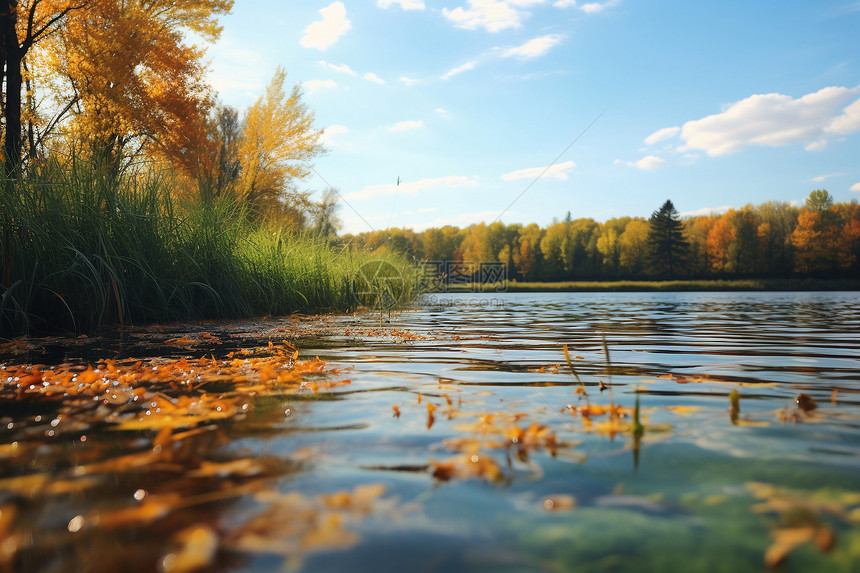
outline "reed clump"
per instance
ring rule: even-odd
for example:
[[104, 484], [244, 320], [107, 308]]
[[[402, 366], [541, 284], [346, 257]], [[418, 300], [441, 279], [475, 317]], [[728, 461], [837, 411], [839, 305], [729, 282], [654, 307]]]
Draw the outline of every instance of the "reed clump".
[[86, 333], [106, 324], [137, 324], [146, 322], [211, 318], [235, 318], [327, 310], [344, 310], [356, 307], [354, 280], [362, 265], [381, 258], [402, 271], [403, 280], [412, 280], [409, 261], [393, 252], [356, 252], [341, 248], [322, 237], [255, 222], [243, 206], [227, 199], [205, 203], [180, 201], [175, 195], [175, 185], [169, 175], [143, 170], [110, 177], [90, 163], [49, 164], [0, 190], [0, 335], [5, 336], [38, 330], [67, 330]]

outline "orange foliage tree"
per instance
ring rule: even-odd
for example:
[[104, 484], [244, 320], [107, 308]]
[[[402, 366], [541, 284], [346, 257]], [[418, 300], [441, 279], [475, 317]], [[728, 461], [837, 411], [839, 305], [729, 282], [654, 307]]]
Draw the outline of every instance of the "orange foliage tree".
[[806, 207], [800, 211], [797, 225], [791, 236], [791, 241], [796, 249], [795, 259], [796, 271], [803, 273], [815, 273], [845, 271], [855, 266], [860, 245], [860, 207], [856, 202], [834, 205], [832, 198], [826, 190], [814, 190], [806, 201]]
[[183, 172], [195, 178], [212, 167], [206, 164], [215, 156], [206, 127], [214, 96], [205, 81], [204, 49], [186, 41], [190, 32], [205, 41], [214, 41], [220, 33], [217, 18], [232, 9], [233, 0], [138, 1], [89, 0], [84, 8], [68, 14], [62, 27], [43, 43], [47, 65], [62, 81], [57, 90], [72, 104], [73, 116], [69, 124], [69, 136], [83, 150], [116, 174], [126, 154], [139, 150], [168, 161]]
[[707, 236], [707, 251], [708, 257], [712, 270], [716, 272], [724, 272], [729, 270], [729, 249], [735, 237], [734, 228], [731, 223], [731, 217], [734, 210], [730, 210], [718, 218], [713, 224]]

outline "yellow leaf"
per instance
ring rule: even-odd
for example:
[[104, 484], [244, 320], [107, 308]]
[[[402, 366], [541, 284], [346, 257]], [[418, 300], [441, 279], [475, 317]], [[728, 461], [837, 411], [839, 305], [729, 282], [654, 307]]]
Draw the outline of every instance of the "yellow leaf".
[[814, 539], [816, 534], [816, 529], [813, 527], [801, 527], [799, 528], [791, 528], [781, 529], [773, 532], [774, 542], [767, 548], [764, 558], [764, 562], [767, 567], [774, 567], [784, 560], [787, 555], [797, 547]]

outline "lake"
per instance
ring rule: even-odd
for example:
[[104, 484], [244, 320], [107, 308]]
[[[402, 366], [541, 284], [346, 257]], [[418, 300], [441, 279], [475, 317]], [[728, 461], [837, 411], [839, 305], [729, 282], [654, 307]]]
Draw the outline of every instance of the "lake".
[[[34, 340], [7, 348], [0, 365], [79, 364], [76, 377], [85, 378], [84, 365], [112, 359], [99, 368], [118, 372], [114, 391], [106, 380], [101, 394], [67, 404], [46, 398], [21, 402], [22, 390], [9, 376], [2, 397], [0, 456], [0, 563], [30, 571], [90, 570], [234, 571], [644, 571], [857, 571], [860, 551], [860, 293], [755, 293], [502, 293], [426, 295], [420, 308], [403, 312], [167, 326], [125, 330], [110, 339]], [[146, 394], [146, 413], [135, 405], [134, 383], [124, 395], [121, 368], [159, 370], [182, 356], [199, 361], [174, 364], [160, 394]], [[305, 363], [301, 382], [271, 371], [284, 386], [253, 378], [272, 364], [246, 372], [270, 352], [289, 358], [293, 344]], [[198, 386], [186, 412], [167, 415], [162, 411], [182, 403], [185, 383]], [[201, 389], [223, 401], [205, 410]]]

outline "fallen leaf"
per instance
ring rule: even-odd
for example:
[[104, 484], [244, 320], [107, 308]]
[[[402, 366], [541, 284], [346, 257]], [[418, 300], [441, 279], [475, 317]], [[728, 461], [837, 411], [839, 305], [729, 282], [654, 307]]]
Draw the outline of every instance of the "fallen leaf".
[[568, 511], [574, 509], [576, 505], [576, 500], [572, 495], [562, 494], [560, 495], [554, 495], [546, 497], [543, 502], [543, 507], [548, 511]]

